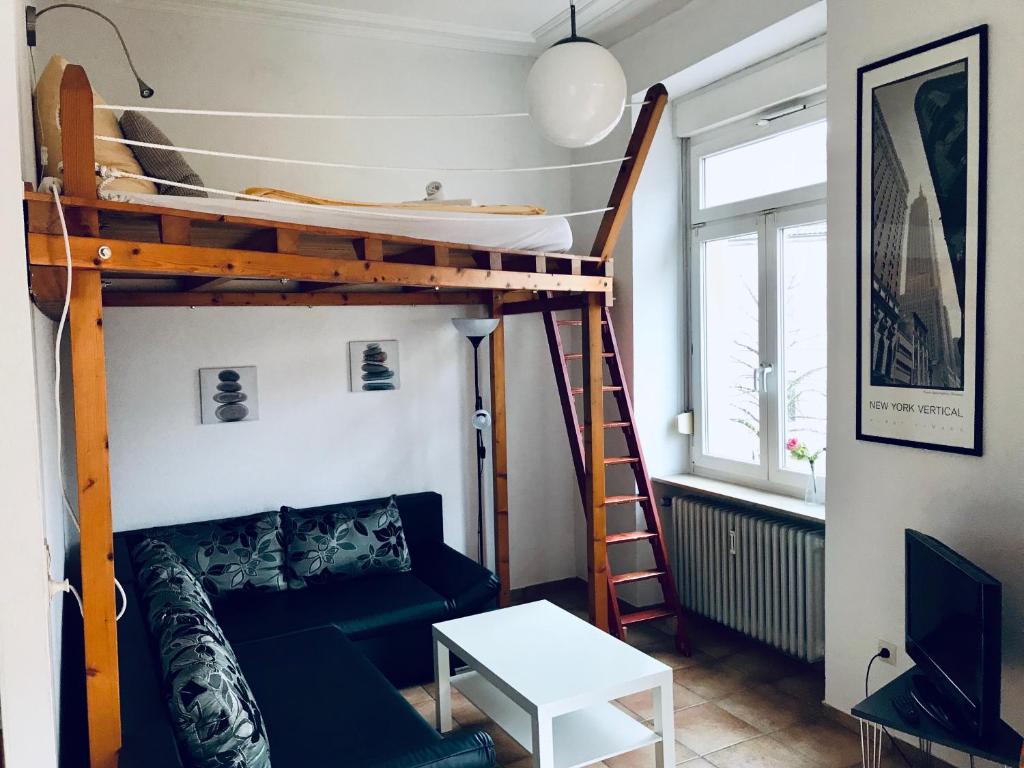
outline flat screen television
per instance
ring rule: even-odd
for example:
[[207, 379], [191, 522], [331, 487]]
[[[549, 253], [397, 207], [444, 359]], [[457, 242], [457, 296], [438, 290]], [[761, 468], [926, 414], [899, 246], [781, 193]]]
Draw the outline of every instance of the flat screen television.
[[926, 678], [912, 689], [914, 696], [927, 712], [958, 732], [981, 738], [991, 735], [999, 722], [1001, 658], [1001, 583], [933, 537], [908, 529], [905, 536], [906, 576], [906, 650]]

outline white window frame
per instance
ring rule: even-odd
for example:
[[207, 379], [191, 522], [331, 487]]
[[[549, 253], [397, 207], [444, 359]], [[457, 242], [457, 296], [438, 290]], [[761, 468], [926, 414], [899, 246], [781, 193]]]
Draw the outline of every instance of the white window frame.
[[[782, 345], [784, 317], [780, 314], [783, 290], [780, 257], [780, 239], [785, 228], [826, 220], [825, 184], [818, 184], [701, 210], [701, 160], [704, 156], [823, 120], [825, 116], [824, 104], [773, 121], [768, 128], [755, 127], [753, 121], [721, 130], [702, 140], [692, 139], [689, 158], [692, 235], [689, 260], [691, 361], [690, 372], [691, 400], [694, 416], [690, 471], [697, 474], [801, 497], [807, 485], [807, 475], [784, 468], [785, 403], [780, 394], [780, 370], [784, 362]], [[772, 367], [759, 403], [761, 461], [759, 465], [708, 455], [704, 452], [704, 390], [703, 363], [705, 298], [704, 293], [704, 244], [710, 241], [756, 232], [758, 240], [759, 278], [758, 287], [760, 363]], [[818, 486], [824, 496], [825, 479], [819, 471]]]

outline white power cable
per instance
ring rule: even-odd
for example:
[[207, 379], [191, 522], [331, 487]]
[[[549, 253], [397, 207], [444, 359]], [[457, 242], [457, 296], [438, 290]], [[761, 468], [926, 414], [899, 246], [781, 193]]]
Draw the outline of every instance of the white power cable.
[[285, 158], [281, 157], [229, 152], [155, 143], [108, 136], [94, 135], [95, 140], [135, 147], [173, 151], [188, 154], [284, 164], [354, 170], [361, 170], [411, 173], [415, 172], [470, 173], [521, 173], [563, 170], [620, 164], [631, 159], [630, 157], [573, 163], [526, 167], [501, 168], [411, 167], [382, 166]]
[[[69, 234], [58, 189], [55, 185], [52, 190], [61, 227], [66, 259], [66, 285], [64, 301], [57, 329], [54, 348], [54, 402], [56, 421], [56, 451], [57, 471], [62, 500], [62, 507], [77, 531], [81, 534], [81, 526], [68, 497], [64, 480], [63, 465], [61, 389], [61, 344], [70, 308], [73, 276], [73, 265]], [[73, 595], [84, 618], [83, 600], [73, 585], [66, 579], [62, 582], [51, 581], [51, 595], [63, 592], [69, 592]], [[127, 608], [127, 598], [123, 587], [115, 576], [114, 583], [121, 597], [121, 607], [115, 617], [116, 622], [120, 620]]]
[[200, 185], [195, 185], [124, 171], [100, 165], [99, 172], [103, 181], [99, 189], [103, 193], [105, 184], [114, 179], [125, 178], [148, 181], [155, 184], [225, 196], [234, 198], [321, 211], [342, 208], [362, 216], [417, 221], [429, 220], [435, 221], [482, 222], [506, 222], [510, 219], [525, 218], [536, 220], [570, 218], [603, 213], [614, 209], [610, 207], [559, 214], [522, 215], [518, 214], [472, 214], [464, 216], [453, 216], [417, 215], [369, 210], [362, 206], [334, 206], [308, 203], [270, 198]]

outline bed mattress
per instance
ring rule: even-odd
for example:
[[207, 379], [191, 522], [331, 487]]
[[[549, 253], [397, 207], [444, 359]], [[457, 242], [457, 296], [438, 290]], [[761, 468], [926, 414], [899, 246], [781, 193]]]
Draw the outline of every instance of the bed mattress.
[[[343, 229], [505, 250], [527, 250], [551, 252], [567, 252], [572, 246], [572, 233], [567, 219], [562, 217], [482, 214], [449, 214], [411, 209], [338, 207], [301, 207], [268, 200], [264, 201], [139, 194], [119, 194], [117, 198], [133, 203], [224, 215], [248, 217], [282, 222]], [[378, 214], [392, 214], [401, 218], [389, 218]]]

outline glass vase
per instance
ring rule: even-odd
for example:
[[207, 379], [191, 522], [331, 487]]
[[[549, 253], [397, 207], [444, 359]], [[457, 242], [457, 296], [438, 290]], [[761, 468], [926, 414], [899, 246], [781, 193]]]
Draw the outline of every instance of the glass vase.
[[813, 504], [821, 504], [821, 497], [818, 486], [818, 481], [816, 476], [814, 462], [809, 462], [810, 472], [807, 481], [804, 498], [805, 502]]

